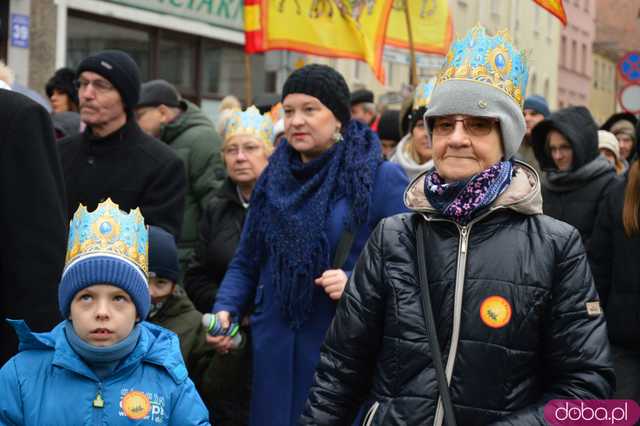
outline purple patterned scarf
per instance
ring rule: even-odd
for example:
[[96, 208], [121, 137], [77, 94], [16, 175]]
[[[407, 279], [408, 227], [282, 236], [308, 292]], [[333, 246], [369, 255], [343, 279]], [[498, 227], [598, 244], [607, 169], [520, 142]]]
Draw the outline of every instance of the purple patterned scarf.
[[450, 183], [445, 183], [444, 179], [434, 170], [428, 173], [425, 179], [424, 190], [427, 198], [433, 207], [446, 217], [451, 219], [460, 224], [465, 225], [481, 210], [492, 203], [510, 184], [513, 173], [513, 165], [511, 161], [503, 161], [496, 164], [465, 181], [461, 181]]

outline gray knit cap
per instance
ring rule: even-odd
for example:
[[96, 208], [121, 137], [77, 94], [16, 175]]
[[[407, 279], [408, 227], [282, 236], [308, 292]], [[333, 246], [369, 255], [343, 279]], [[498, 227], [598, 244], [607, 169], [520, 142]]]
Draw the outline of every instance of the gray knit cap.
[[514, 100], [503, 91], [485, 83], [467, 80], [446, 80], [436, 85], [427, 111], [424, 115], [425, 119], [432, 117], [458, 114], [485, 117], [493, 117], [499, 120], [503, 144], [505, 159], [510, 159], [517, 153], [526, 132], [526, 125], [521, 108]]

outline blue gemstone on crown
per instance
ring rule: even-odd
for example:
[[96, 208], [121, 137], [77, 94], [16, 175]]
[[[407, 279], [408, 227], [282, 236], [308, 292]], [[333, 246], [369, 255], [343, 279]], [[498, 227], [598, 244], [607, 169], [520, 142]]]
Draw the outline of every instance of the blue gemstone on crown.
[[103, 235], [111, 232], [112, 228], [111, 224], [108, 222], [103, 222], [100, 226], [100, 231]]
[[495, 62], [496, 66], [502, 69], [506, 64], [504, 56], [502, 54], [498, 54], [495, 59]]

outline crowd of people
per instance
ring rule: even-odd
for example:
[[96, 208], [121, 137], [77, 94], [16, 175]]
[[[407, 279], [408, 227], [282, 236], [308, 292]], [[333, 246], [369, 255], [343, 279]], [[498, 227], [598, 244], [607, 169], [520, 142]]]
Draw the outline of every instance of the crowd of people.
[[5, 200], [0, 217], [7, 232], [0, 263], [0, 423], [12, 425], [110, 423], [149, 419], [157, 424], [222, 425], [499, 425], [544, 424], [544, 407], [551, 399], [640, 399], [640, 266], [640, 173], [637, 117], [618, 112], [599, 127], [586, 107], [574, 106], [551, 111], [544, 97], [526, 94], [528, 72], [525, 57], [502, 32], [492, 36], [479, 26], [452, 44], [439, 75], [417, 86], [400, 110], [376, 108], [374, 93], [365, 89], [351, 91], [341, 74], [327, 65], [310, 64], [291, 72], [283, 86], [281, 100], [266, 113], [226, 97], [216, 124], [165, 80], [141, 81], [138, 65], [123, 51], [105, 50], [83, 59], [76, 69], [60, 68], [45, 86], [52, 113], [3, 84], [0, 90], [0, 167]]

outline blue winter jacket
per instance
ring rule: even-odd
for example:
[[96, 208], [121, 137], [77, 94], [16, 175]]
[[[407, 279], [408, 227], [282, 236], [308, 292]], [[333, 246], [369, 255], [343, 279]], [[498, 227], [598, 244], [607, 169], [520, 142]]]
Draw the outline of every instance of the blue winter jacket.
[[64, 322], [57, 325], [52, 331], [45, 333], [33, 333], [23, 321], [8, 320], [16, 330], [20, 342], [19, 353], [7, 362], [0, 370], [0, 425], [42, 426], [49, 425], [104, 425], [209, 425], [208, 412], [187, 373], [181, 354], [177, 336], [168, 330], [146, 322], [141, 322], [141, 333], [138, 343], [132, 352], [116, 369], [111, 376], [102, 381], [71, 348], [64, 333]]

